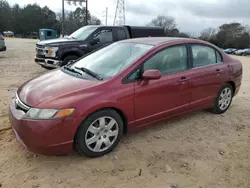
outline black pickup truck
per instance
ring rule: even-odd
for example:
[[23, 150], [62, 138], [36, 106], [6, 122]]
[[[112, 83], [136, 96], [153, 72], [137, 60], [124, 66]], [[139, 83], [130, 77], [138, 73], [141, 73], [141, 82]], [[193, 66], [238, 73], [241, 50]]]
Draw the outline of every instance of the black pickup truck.
[[166, 36], [164, 28], [158, 27], [150, 27], [128, 26], [109, 26], [93, 25], [85, 26], [79, 29], [73, 33], [69, 36], [63, 38], [59, 38], [50, 40], [41, 41], [37, 42], [36, 47], [36, 52], [35, 62], [43, 67], [48, 69], [55, 68], [66, 65], [69, 61], [77, 59], [93, 51], [108, 45], [114, 42], [131, 38], [146, 37]]

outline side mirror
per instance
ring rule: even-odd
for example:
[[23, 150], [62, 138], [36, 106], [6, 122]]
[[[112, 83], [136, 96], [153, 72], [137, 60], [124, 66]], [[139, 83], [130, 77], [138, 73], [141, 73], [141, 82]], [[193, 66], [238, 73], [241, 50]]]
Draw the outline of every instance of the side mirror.
[[98, 38], [93, 39], [90, 43], [92, 45], [98, 44], [100, 41]]
[[161, 78], [161, 74], [159, 70], [151, 69], [153, 70], [147, 70], [143, 73], [142, 78], [143, 76], [143, 80], [156, 80]]

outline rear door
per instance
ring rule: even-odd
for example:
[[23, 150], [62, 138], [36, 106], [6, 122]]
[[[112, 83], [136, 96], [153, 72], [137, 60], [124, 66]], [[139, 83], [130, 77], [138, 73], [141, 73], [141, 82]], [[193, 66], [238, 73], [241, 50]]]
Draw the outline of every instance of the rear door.
[[198, 107], [204, 105], [204, 106], [208, 105], [212, 105], [221, 87], [228, 79], [228, 67], [226, 63], [224, 63], [220, 52], [213, 48], [209, 46], [201, 44], [192, 44], [190, 45], [192, 60], [192, 67], [191, 72], [192, 72], [190, 81], [191, 87], [191, 107]]
[[115, 41], [117, 41], [124, 40], [129, 38], [131, 37], [127, 36], [127, 33], [123, 27], [117, 27], [116, 29], [115, 27], [113, 31], [115, 36]]

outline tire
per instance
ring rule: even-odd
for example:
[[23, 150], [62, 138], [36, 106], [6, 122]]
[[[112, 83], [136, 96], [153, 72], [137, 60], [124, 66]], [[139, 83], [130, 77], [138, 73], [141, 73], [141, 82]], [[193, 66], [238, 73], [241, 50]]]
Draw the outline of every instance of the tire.
[[[216, 114], [221, 114], [227, 111], [231, 104], [233, 98], [234, 92], [233, 94], [233, 89], [231, 85], [232, 84], [227, 84], [223, 85], [221, 89], [218, 93], [212, 109], [212, 112]], [[223, 100], [222, 97], [223, 93], [226, 93], [224, 92], [228, 93], [227, 98], [226, 96]], [[229, 94], [230, 92], [230, 96], [229, 98]], [[221, 105], [222, 100], [223, 102]]]
[[79, 57], [75, 55], [68, 55], [70, 56], [66, 56], [63, 60], [63, 61], [60, 66], [62, 66], [66, 65], [69, 61], [78, 59]]
[[[110, 109], [104, 109], [106, 110], [101, 110], [94, 113], [88, 117], [86, 119], [79, 127], [76, 133], [75, 138], [75, 146], [79, 153], [88, 157], [99, 157], [107, 154], [114, 150], [114, 149], [118, 144], [123, 134], [123, 121], [119, 114], [114, 110]], [[100, 123], [100, 119], [104, 120], [103, 119], [104, 117], [106, 122], [105, 126], [106, 125], [103, 129], [103, 131], [102, 128], [97, 128]], [[111, 119], [114, 124], [113, 126], [108, 127], [108, 124]], [[110, 145], [110, 146], [105, 145], [107, 144]], [[86, 142], [89, 140], [89, 143]]]
[[41, 65], [41, 67], [48, 70], [52, 70], [56, 68], [48, 67]]

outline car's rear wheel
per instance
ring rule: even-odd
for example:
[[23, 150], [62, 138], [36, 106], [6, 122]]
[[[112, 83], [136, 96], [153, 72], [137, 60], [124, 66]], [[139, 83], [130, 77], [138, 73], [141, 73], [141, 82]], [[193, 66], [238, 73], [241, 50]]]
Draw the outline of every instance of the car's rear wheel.
[[231, 104], [233, 97], [233, 89], [231, 85], [229, 84], [225, 84], [221, 89], [217, 95], [212, 111], [212, 112], [217, 114], [221, 114], [227, 111]]
[[115, 110], [109, 109], [104, 109], [106, 110], [101, 110], [94, 113], [87, 118], [80, 126], [77, 131], [75, 138], [75, 146], [78, 151], [82, 154], [89, 157], [99, 157], [109, 153], [117, 146], [123, 133], [123, 121], [119, 114]]

